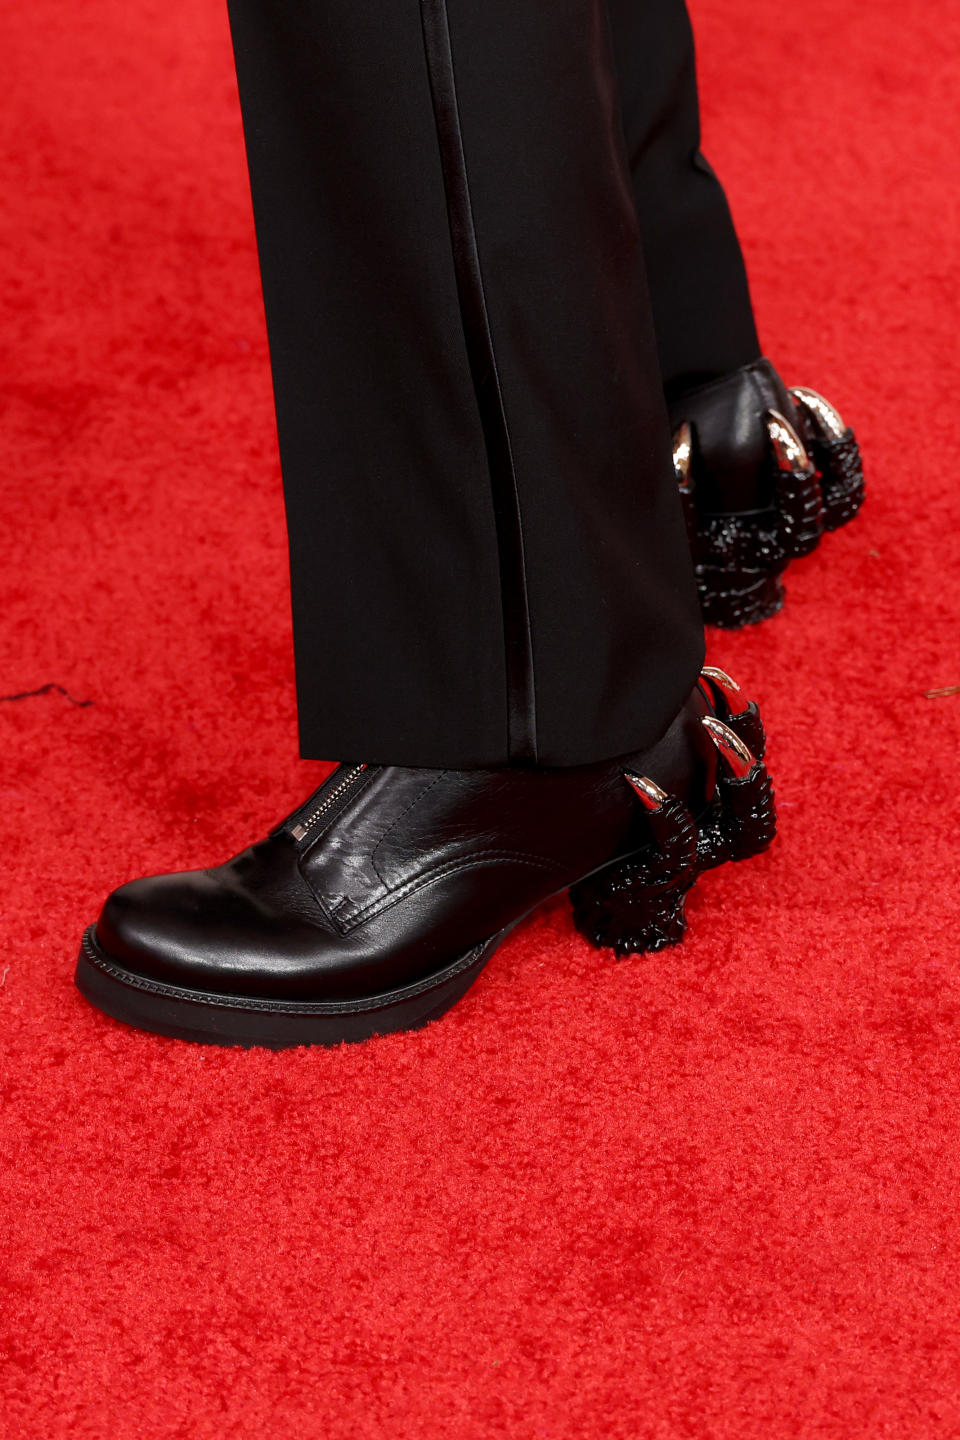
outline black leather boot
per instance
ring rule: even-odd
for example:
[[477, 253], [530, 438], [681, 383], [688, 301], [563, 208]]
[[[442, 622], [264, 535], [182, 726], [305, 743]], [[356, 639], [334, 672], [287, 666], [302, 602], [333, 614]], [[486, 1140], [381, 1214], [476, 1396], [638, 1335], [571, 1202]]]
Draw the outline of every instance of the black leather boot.
[[671, 404], [675, 468], [684, 502], [703, 616], [708, 624], [732, 628], [763, 620], [780, 609], [784, 598], [781, 576], [790, 560], [813, 551], [825, 530], [833, 530], [853, 519], [863, 500], [862, 461], [854, 434], [829, 403], [811, 389], [786, 388], [769, 360], [761, 360], [677, 397]]
[[513, 926], [541, 902], [571, 886], [576, 925], [587, 938], [622, 955], [659, 949], [683, 937], [685, 895], [702, 869], [766, 849], [775, 832], [772, 790], [761, 760], [763, 734], [758, 715], [721, 671], [707, 670], [664, 739], [647, 754], [569, 769], [432, 770], [360, 764], [340, 766], [310, 799], [260, 842], [218, 868], [137, 880], [116, 890], [84, 937], [75, 980], [88, 1000], [120, 1020], [161, 1034], [214, 1043], [279, 1047], [358, 1040], [380, 1033], [416, 1028], [445, 1012], [470, 986]]

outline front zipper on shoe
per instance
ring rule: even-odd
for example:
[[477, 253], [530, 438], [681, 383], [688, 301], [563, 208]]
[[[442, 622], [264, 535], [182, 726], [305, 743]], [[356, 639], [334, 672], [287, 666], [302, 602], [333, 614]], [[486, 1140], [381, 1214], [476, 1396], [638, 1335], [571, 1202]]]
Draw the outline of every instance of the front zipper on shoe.
[[299, 842], [304, 839], [315, 826], [356, 783], [360, 777], [367, 769], [367, 764], [363, 763], [350, 768], [331, 791], [325, 795], [321, 803], [308, 815], [291, 828], [290, 833], [293, 839]]

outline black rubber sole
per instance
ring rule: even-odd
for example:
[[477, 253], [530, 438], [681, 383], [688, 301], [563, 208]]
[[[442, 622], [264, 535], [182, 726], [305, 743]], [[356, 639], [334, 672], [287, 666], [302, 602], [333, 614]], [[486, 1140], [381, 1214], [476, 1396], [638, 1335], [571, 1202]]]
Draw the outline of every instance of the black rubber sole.
[[153, 981], [125, 969], [100, 948], [93, 925], [84, 934], [74, 980], [86, 1000], [108, 1015], [135, 1028], [181, 1040], [225, 1046], [262, 1047], [276, 1050], [307, 1045], [331, 1046], [367, 1040], [375, 1036], [421, 1028], [450, 1009], [472, 985], [509, 931], [503, 930], [434, 975], [399, 989], [358, 1000], [299, 1003], [201, 992]]

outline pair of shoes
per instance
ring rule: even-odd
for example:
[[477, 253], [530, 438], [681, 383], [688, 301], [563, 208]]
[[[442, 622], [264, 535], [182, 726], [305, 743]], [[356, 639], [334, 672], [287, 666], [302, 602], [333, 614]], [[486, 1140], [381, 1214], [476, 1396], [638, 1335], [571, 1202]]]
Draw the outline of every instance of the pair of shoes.
[[761, 621], [778, 612], [784, 601], [781, 575], [791, 560], [808, 554], [818, 545], [823, 534], [849, 522], [861, 506], [864, 492], [861, 455], [855, 436], [830, 403], [812, 389], [787, 389], [769, 360], [762, 359], [727, 376], [682, 394], [670, 407], [674, 434], [674, 466], [683, 500], [704, 622], [729, 629]]
[[328, 1045], [421, 1026], [444, 1013], [466, 992], [512, 928], [543, 901], [569, 889], [576, 927], [589, 941], [623, 956], [658, 950], [683, 938], [685, 897], [702, 870], [764, 851], [775, 835], [775, 812], [759, 714], [724, 672], [707, 668], [665, 737], [648, 752], [584, 767], [549, 769], [437, 770], [343, 763], [307, 801], [258, 843], [217, 868], [137, 880], [116, 889], [83, 939], [75, 981], [91, 1003], [122, 1021], [163, 1035], [225, 1045]]
[[[343, 763], [314, 795], [261, 841], [218, 868], [137, 880], [115, 891], [84, 936], [75, 980], [92, 1004], [124, 1022], [168, 1036], [226, 1045], [328, 1045], [421, 1026], [444, 1013], [465, 993], [512, 928], [543, 901], [569, 889], [576, 927], [588, 940], [621, 956], [656, 951], [683, 938], [685, 896], [702, 870], [765, 850], [775, 835], [775, 814], [759, 714], [723, 672], [707, 668], [667, 735], [649, 752], [591, 766], [562, 769], [433, 770]], [[863, 502], [862, 466], [856, 440], [829, 403], [811, 390], [787, 390], [769, 361], [763, 360], [688, 392], [673, 403], [674, 461], [686, 513], [703, 615], [708, 623], [733, 627], [765, 619], [783, 604], [782, 573], [791, 558], [810, 553], [825, 532], [849, 521]]]

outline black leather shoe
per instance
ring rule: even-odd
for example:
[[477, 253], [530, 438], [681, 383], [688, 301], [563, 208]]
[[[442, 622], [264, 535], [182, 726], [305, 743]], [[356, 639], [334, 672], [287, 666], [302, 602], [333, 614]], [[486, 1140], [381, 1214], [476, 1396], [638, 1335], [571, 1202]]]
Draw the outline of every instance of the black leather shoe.
[[674, 435], [674, 463], [684, 503], [703, 616], [708, 624], [732, 628], [763, 620], [780, 609], [784, 598], [781, 576], [789, 561], [815, 549], [824, 531], [836, 529], [853, 518], [863, 501], [863, 467], [857, 440], [832, 405], [814, 391], [802, 388], [787, 389], [769, 361], [762, 359], [731, 374], [683, 394], [670, 404]]
[[595, 943], [625, 954], [658, 949], [682, 938], [684, 897], [701, 869], [765, 849], [776, 830], [771, 787], [760, 758], [764, 737], [755, 705], [745, 705], [732, 681], [709, 669], [666, 736], [652, 751], [620, 761], [567, 769], [433, 770], [358, 764], [340, 766], [310, 799], [262, 841], [218, 868], [137, 880], [116, 890], [84, 937], [75, 981], [84, 995], [105, 1012], [136, 1027], [195, 1041], [274, 1047], [337, 1043], [420, 1026], [445, 1012], [468, 989], [512, 927], [543, 900], [571, 886], [577, 928]]

